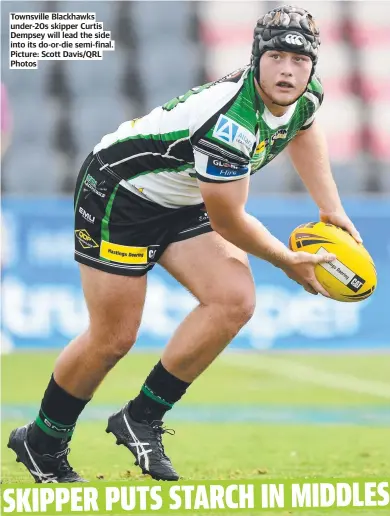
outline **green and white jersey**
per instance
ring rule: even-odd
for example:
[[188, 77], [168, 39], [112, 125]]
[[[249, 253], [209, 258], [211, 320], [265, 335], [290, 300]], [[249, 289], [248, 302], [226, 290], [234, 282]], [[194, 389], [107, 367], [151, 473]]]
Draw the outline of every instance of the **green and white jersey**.
[[212, 83], [197, 87], [153, 110], [146, 116], [121, 124], [116, 132], [106, 135], [94, 149], [102, 168], [106, 170], [121, 180], [121, 185], [143, 198], [169, 208], [175, 208], [203, 203], [198, 180], [217, 183], [238, 180], [257, 172], [281, 152], [300, 130], [308, 128], [314, 120], [315, 113], [322, 102], [323, 92], [319, 79], [314, 77], [304, 95], [294, 103], [282, 117], [275, 117], [266, 107], [255, 89], [253, 72], [248, 66]]

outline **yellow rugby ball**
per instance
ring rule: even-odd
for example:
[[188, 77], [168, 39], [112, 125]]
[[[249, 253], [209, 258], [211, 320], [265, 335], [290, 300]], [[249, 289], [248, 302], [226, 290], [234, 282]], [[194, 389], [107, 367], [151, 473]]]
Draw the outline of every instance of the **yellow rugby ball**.
[[303, 251], [313, 254], [333, 253], [338, 258], [332, 262], [319, 264], [315, 266], [315, 273], [318, 280], [334, 300], [346, 302], [357, 302], [368, 298], [375, 290], [377, 283], [377, 278], [375, 266], [373, 260], [368, 252], [362, 244], [358, 244], [349, 233], [334, 225], [322, 222], [312, 222], [298, 226], [291, 234], [288, 245], [292, 251]]

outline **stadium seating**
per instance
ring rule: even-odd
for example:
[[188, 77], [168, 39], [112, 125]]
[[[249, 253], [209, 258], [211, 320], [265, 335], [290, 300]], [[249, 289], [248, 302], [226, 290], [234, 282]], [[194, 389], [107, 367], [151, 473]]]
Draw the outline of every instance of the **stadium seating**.
[[348, 10], [349, 17], [351, 24], [351, 40], [356, 47], [363, 47], [368, 46], [376, 49], [390, 45], [389, 19], [390, 13], [390, 6], [388, 2], [382, 2], [375, 0], [368, 2], [352, 2]]
[[[91, 97], [91, 92], [93, 92], [92, 98], [95, 96], [117, 95], [119, 91], [120, 78], [123, 71], [121, 51], [104, 52], [104, 75], [102, 75], [102, 71], [97, 61], [73, 61], [65, 63], [70, 87], [73, 96], [84, 97]], [[106, 91], [109, 85], [111, 85], [110, 91]]]
[[94, 97], [91, 101], [87, 102], [85, 98], [79, 97], [74, 99], [74, 106], [72, 120], [73, 131], [78, 133], [78, 150], [86, 156], [105, 134], [114, 132], [125, 119], [124, 114], [123, 106], [118, 97], [113, 95], [109, 97], [104, 96], [100, 97]]
[[378, 166], [378, 188], [381, 193], [390, 193], [390, 101], [379, 101], [371, 103], [371, 115], [369, 127], [370, 152]]
[[[71, 164], [81, 162], [92, 147], [104, 134], [115, 130], [124, 120], [139, 116], [170, 99], [207, 80], [213, 80], [249, 63], [253, 29], [257, 18], [271, 7], [279, 5], [280, 1], [200, 2], [84, 2], [77, 2], [77, 11], [94, 12], [115, 41], [116, 51], [104, 53], [103, 61], [40, 61], [38, 70], [8, 70], [9, 4], [3, 4], [1, 24], [2, 79], [8, 90], [14, 124], [13, 138], [4, 165], [3, 183], [6, 190], [17, 192], [40, 190], [38, 177], [47, 178], [47, 165], [63, 172], [52, 174], [45, 187], [58, 191], [64, 188], [63, 174], [77, 174]], [[390, 192], [390, 64], [390, 4], [385, 2], [334, 2], [303, 1], [298, 4], [314, 13], [320, 27], [322, 43], [318, 68], [325, 90], [325, 100], [317, 119], [325, 129], [334, 172], [341, 191], [347, 193], [356, 193], [368, 189]], [[303, 188], [286, 157], [282, 156], [270, 163], [265, 172], [252, 177], [254, 192], [286, 192]], [[37, 2], [18, 2], [18, 11], [68, 10], [68, 2]]]
[[19, 142], [14, 140], [13, 144], [13, 148], [8, 155], [4, 165], [4, 173], [3, 182], [5, 190], [11, 192], [19, 194], [35, 194], [36, 196], [45, 195], [58, 191], [60, 185], [62, 181], [60, 173], [60, 167], [54, 150], [47, 139], [44, 145], [38, 146], [31, 143], [22, 143], [23, 153], [15, 151], [18, 147]]

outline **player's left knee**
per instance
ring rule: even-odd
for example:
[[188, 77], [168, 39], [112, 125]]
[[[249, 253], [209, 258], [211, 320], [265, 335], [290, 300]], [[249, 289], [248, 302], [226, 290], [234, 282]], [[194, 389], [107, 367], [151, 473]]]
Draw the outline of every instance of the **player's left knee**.
[[237, 325], [238, 327], [242, 327], [244, 325], [250, 320], [254, 313], [256, 305], [256, 298], [254, 294], [247, 292], [237, 292], [229, 298], [229, 303], [225, 307], [225, 313], [226, 319], [229, 323]]

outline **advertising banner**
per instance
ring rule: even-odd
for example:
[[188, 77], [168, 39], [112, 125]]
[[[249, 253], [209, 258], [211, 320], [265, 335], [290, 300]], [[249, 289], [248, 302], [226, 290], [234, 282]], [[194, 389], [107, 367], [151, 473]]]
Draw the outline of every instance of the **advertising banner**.
[[[46, 349], [62, 347], [76, 335], [87, 327], [88, 316], [82, 294], [78, 266], [73, 258], [73, 207], [71, 198], [20, 199], [4, 198], [2, 205], [2, 339], [4, 349], [42, 348]], [[390, 347], [390, 320], [386, 292], [390, 292], [390, 200], [360, 199], [345, 201], [345, 207], [361, 233], [365, 244], [375, 262], [378, 275], [378, 288], [368, 300], [357, 303], [342, 303], [309, 294], [271, 265], [256, 258], [250, 258], [257, 294], [257, 307], [253, 317], [231, 344], [230, 349], [267, 349], [288, 350], [303, 349], [358, 350]], [[198, 302], [158, 265], [148, 275], [148, 290], [145, 310], [136, 349], [143, 350], [163, 347], [182, 320]], [[265, 198], [251, 198], [247, 210], [261, 220], [270, 231], [287, 244], [290, 231], [300, 224], [318, 219], [318, 212], [312, 201], [305, 197]]]

